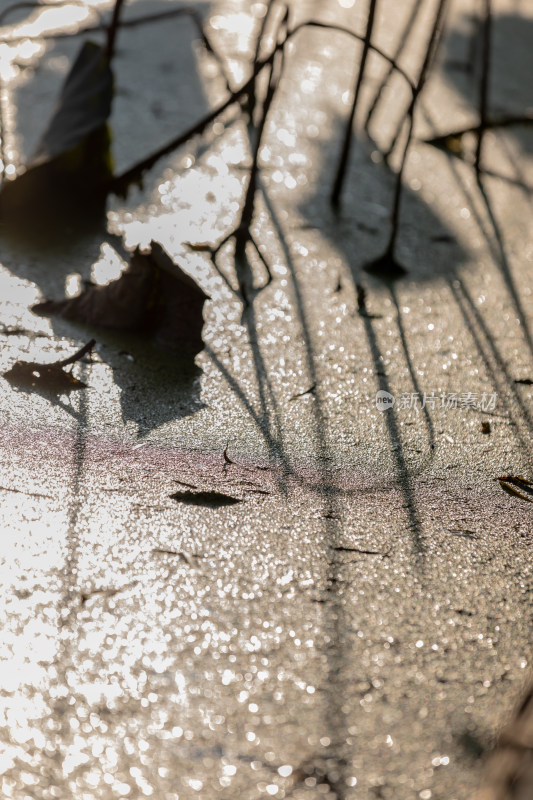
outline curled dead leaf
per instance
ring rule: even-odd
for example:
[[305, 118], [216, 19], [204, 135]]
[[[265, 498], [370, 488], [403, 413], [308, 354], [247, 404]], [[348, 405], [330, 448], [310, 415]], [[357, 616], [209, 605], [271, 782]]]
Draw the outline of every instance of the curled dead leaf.
[[90, 325], [144, 333], [150, 336], [156, 344], [185, 358], [192, 358], [202, 350], [203, 306], [208, 297], [198, 284], [173, 261], [160, 244], [152, 242], [148, 250], [137, 248], [131, 257], [129, 265], [118, 279], [104, 286], [91, 285], [77, 297], [58, 300], [48, 300], [33, 307], [34, 312], [45, 314], [58, 314], [65, 318]]

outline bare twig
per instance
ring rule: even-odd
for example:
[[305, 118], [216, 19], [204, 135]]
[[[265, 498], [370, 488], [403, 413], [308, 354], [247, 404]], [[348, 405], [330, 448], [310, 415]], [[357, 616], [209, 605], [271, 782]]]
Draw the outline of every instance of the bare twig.
[[61, 368], [80, 361], [83, 357], [85, 355], [92, 350], [96, 343], [96, 339], [92, 339], [81, 348], [73, 355], [63, 360], [56, 362], [52, 365]]

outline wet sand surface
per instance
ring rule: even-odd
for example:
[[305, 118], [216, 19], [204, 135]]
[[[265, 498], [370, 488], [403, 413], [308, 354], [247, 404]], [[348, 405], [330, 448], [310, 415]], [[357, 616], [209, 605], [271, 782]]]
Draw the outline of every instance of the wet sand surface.
[[[250, 248], [249, 267], [256, 289], [270, 281], [244, 312], [238, 297], [231, 242], [218, 253], [218, 272], [207, 254], [187, 244], [217, 244], [238, 222], [250, 163], [248, 131], [233, 109], [203, 136], [160, 161], [126, 199], [110, 197], [104, 220], [80, 234], [59, 225], [52, 241], [35, 240], [31, 224], [16, 238], [2, 225], [0, 244], [0, 372], [18, 360], [53, 361], [67, 357], [94, 335], [95, 350], [72, 369], [88, 388], [65, 395], [17, 389], [0, 377], [0, 621], [0, 776], [3, 798], [47, 800], [291, 798], [467, 800], [478, 787], [490, 749], [530, 680], [532, 505], [501, 490], [498, 476], [532, 476], [533, 393], [531, 196], [533, 131], [526, 124], [487, 132], [484, 151], [486, 199], [479, 191], [472, 166], [422, 140], [477, 123], [476, 78], [468, 72], [475, 3], [451, 3], [443, 45], [421, 101], [407, 169], [397, 256], [408, 274], [390, 285], [363, 270], [386, 247], [398, 151], [387, 166], [382, 159], [410, 100], [399, 78], [384, 91], [366, 138], [361, 125], [387, 67], [370, 56], [341, 211], [335, 216], [328, 205], [360, 47], [342, 33], [308, 28], [294, 36], [265, 130], [253, 233], [261, 254]], [[117, 173], [190, 125], [226, 96], [219, 64], [202, 49], [193, 21], [181, 17], [119, 32], [115, 64], [116, 95], [111, 121]], [[178, 360], [142, 339], [32, 314], [31, 304], [117, 275], [123, 265], [120, 241], [130, 248], [157, 240], [212, 298], [205, 304], [204, 349], [186, 375]], [[34, 147], [81, 39], [42, 39], [43, 22], [2, 55], [2, 111], [6, 162], [19, 166]], [[490, 104], [493, 115], [520, 115], [530, 103], [532, 13], [526, 2], [503, 0], [495, 5]], [[246, 80], [264, 5], [235, 2], [195, 3], [235, 88]], [[365, 4], [331, 1], [298, 3], [293, 20], [316, 18], [364, 32]], [[412, 4], [382, 0], [376, 26], [376, 43], [393, 55]], [[399, 63], [416, 77], [435, 7], [423, 4]], [[170, 7], [141, 1], [127, 4], [125, 18]], [[12, 31], [35, 20], [40, 13], [30, 8], [15, 15]], [[396, 398], [389, 411], [376, 406], [378, 391]], [[497, 790], [488, 765], [488, 791]], [[520, 729], [522, 753], [529, 734]]]

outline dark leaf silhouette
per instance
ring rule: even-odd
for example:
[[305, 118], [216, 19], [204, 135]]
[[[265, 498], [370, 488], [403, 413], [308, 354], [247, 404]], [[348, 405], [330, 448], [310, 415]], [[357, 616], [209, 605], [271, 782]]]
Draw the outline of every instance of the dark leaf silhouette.
[[216, 491], [187, 491], [185, 492], [177, 492], [171, 495], [171, 499], [191, 505], [216, 508], [226, 506], [230, 506], [242, 502], [242, 500]]
[[71, 372], [66, 371], [66, 367], [78, 361], [93, 348], [95, 341], [94, 338], [72, 356], [66, 359], [48, 364], [32, 362], [18, 361], [8, 370], [3, 373], [3, 377], [14, 386], [25, 389], [34, 389], [57, 394], [68, 392], [86, 387], [85, 383], [74, 377]]
[[58, 301], [49, 300], [36, 305], [32, 310], [45, 314], [59, 314], [68, 319], [87, 324], [121, 330], [142, 332], [152, 336], [156, 344], [185, 358], [193, 358], [202, 348], [203, 305], [208, 297], [192, 278], [177, 266], [159, 243], [152, 243], [148, 251], [136, 250], [132, 255], [129, 266], [118, 279], [105, 286], [90, 286], [79, 296]]
[[113, 93], [113, 78], [106, 50], [95, 43], [85, 42], [64, 83], [57, 107], [31, 161], [24, 172], [14, 179], [5, 181], [0, 192], [0, 214], [16, 218], [23, 213], [33, 212], [46, 214], [59, 208], [66, 213], [70, 209], [84, 207], [102, 193], [112, 174], [110, 147], [110, 133], [107, 121], [110, 113]]

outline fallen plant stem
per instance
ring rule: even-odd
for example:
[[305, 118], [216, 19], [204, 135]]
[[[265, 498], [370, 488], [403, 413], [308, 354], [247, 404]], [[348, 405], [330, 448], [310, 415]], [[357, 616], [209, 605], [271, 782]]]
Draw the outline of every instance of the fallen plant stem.
[[[480, 166], [479, 171], [479, 175], [495, 178], [508, 184], [520, 188], [529, 195], [533, 191], [533, 187], [529, 185], [524, 181], [519, 178], [512, 177], [486, 167]], [[428, 140], [421, 140], [425, 143], [443, 150], [449, 156], [455, 158], [470, 166], [474, 166], [472, 161], [468, 159], [461, 153], [456, 151], [451, 147], [447, 146], [446, 140], [448, 137], [443, 136]], [[471, 130], [466, 130], [467, 134]], [[452, 134], [449, 138], [453, 139]], [[485, 130], [489, 129], [486, 126]]]
[[79, 361], [89, 352], [92, 350], [96, 343], [96, 339], [91, 339], [91, 340], [76, 352], [76, 353], [69, 357], [60, 361], [53, 363], [53, 366], [63, 368]]
[[193, 558], [200, 558], [204, 557], [196, 554], [185, 551], [178, 551], [170, 549], [164, 548], [156, 548], [152, 550], [153, 554], [175, 556], [179, 558], [188, 566], [192, 569], [196, 569], [197, 568], [194, 562]]
[[331, 202], [334, 208], [338, 208], [346, 176], [353, 136], [353, 125], [358, 102], [363, 81], [366, 64], [370, 46], [378, 0], [369, 0], [368, 14], [362, 54], [356, 81], [352, 103], [346, 124], [343, 145], [334, 183], [331, 195]]

